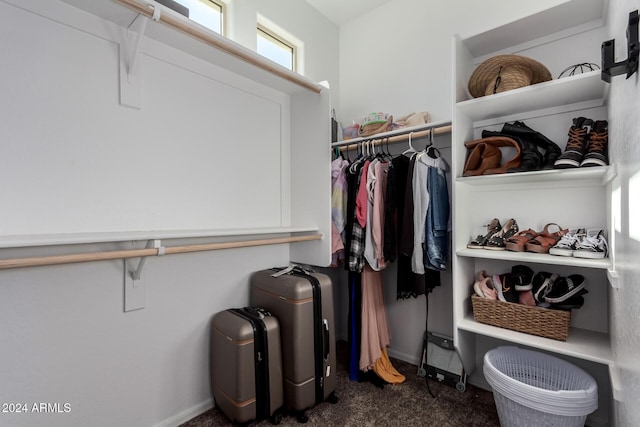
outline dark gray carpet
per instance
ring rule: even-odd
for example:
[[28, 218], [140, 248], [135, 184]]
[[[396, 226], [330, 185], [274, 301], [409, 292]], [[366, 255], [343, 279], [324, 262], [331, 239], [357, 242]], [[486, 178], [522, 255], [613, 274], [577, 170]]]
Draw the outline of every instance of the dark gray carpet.
[[[461, 393], [454, 388], [443, 385], [434, 381], [428, 381], [435, 398], [431, 397], [426, 387], [425, 379], [417, 376], [417, 366], [391, 358], [394, 367], [408, 378], [402, 385], [386, 385], [381, 389], [371, 382], [362, 382], [350, 381], [348, 377], [348, 359], [345, 342], [339, 342], [337, 354], [337, 384], [336, 393], [339, 399], [337, 405], [325, 402], [307, 411], [308, 421], [306, 425], [323, 426], [424, 426], [450, 427], [471, 426], [479, 427], [500, 426], [493, 398], [491, 393], [468, 384], [466, 391]], [[180, 427], [233, 426], [222, 412], [215, 408], [189, 421]], [[300, 426], [294, 416], [285, 416], [280, 426]], [[269, 420], [248, 424], [252, 426], [271, 426]]]

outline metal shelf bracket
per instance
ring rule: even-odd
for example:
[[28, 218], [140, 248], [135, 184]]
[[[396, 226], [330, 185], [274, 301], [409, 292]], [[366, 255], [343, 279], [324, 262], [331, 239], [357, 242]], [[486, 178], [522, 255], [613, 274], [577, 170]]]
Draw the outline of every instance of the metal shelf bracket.
[[611, 77], [626, 73], [627, 79], [638, 70], [638, 60], [640, 51], [638, 41], [638, 23], [639, 21], [638, 10], [629, 13], [629, 20], [626, 33], [627, 39], [627, 59], [619, 62], [615, 62], [615, 39], [603, 42], [601, 48], [602, 63], [601, 72], [601, 79], [608, 83], [611, 83]]

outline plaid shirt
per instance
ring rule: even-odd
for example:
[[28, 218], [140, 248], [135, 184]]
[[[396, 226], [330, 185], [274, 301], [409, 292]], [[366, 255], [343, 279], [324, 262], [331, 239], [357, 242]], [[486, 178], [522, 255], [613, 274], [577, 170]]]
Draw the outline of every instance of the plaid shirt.
[[[349, 252], [348, 267], [349, 271], [358, 272], [362, 272], [364, 265], [364, 261], [365, 233], [363, 228], [359, 224], [354, 209], [352, 229], [350, 230], [351, 236], [349, 248]], [[355, 182], [356, 183], [355, 188], [359, 187], [362, 177], [362, 167], [355, 167], [355, 173], [357, 174]]]

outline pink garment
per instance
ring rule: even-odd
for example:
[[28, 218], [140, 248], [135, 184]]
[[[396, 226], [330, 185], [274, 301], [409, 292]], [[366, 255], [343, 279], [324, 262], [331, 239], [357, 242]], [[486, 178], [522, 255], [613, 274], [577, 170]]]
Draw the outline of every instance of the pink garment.
[[359, 224], [364, 230], [366, 227], [368, 208], [368, 202], [367, 179], [369, 166], [371, 162], [367, 160], [364, 164], [361, 171], [360, 185], [359, 186], [356, 198], [356, 217]]
[[386, 267], [386, 263], [383, 256], [384, 236], [385, 210], [386, 191], [389, 163], [384, 162], [380, 162], [375, 165], [375, 172], [376, 178], [374, 190], [372, 222], [372, 235], [374, 246], [374, 254], [378, 269], [382, 269]]
[[373, 368], [376, 362], [382, 355], [382, 349], [389, 346], [391, 337], [383, 295], [382, 282], [382, 272], [373, 270], [366, 263], [362, 273], [362, 300], [361, 323], [361, 345], [359, 365], [360, 370], [367, 371]]

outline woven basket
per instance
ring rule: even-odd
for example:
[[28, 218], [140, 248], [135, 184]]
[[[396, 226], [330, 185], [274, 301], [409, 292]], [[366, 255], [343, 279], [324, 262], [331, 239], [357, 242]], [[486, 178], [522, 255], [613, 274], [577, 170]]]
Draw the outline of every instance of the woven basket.
[[570, 325], [571, 315], [570, 311], [549, 309], [487, 299], [472, 295], [472, 302], [474, 318], [478, 322], [529, 334], [563, 341], [567, 341]]
[[389, 116], [385, 122], [381, 123], [377, 122], [378, 123], [372, 123], [364, 125], [359, 128], [359, 137], [365, 137], [373, 135], [391, 130], [392, 125], [393, 121], [393, 116]]

